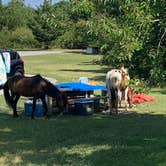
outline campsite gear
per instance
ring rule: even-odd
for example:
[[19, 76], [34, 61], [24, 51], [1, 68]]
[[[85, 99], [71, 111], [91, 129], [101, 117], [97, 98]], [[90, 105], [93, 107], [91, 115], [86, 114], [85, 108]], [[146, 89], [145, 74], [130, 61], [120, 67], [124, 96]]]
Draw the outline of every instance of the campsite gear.
[[6, 67], [6, 73], [10, 73], [10, 63], [11, 65], [10, 53], [8, 52], [3, 52], [2, 55], [4, 59], [5, 69]]
[[134, 94], [133, 97], [133, 103], [136, 104], [142, 103], [145, 102], [151, 102], [155, 101], [155, 98], [142, 93], [140, 94]]
[[63, 89], [67, 91], [85, 91], [85, 92], [97, 90], [105, 90], [106, 88], [105, 86], [101, 85], [91, 85], [79, 82], [70, 82], [66, 83], [63, 83], [55, 85], [60, 89]]
[[4, 62], [2, 57], [0, 54], [0, 86], [4, 86], [3, 85], [7, 80], [6, 70]]
[[3, 58], [3, 62], [4, 62], [7, 75], [7, 78], [11, 77], [15, 75], [24, 75], [24, 62], [21, 57], [18, 53], [18, 52], [14, 50], [10, 50], [2, 49], [1, 51], [0, 49], [0, 54]]
[[79, 115], [92, 115], [94, 112], [94, 101], [92, 99], [88, 98], [83, 98], [79, 99], [75, 99], [75, 108], [73, 113]]
[[[38, 100], [36, 103], [36, 108], [35, 109], [34, 116], [39, 117], [40, 117], [44, 116], [45, 108], [44, 110], [43, 105], [41, 101], [42, 100]], [[32, 115], [33, 107], [32, 109], [33, 105], [33, 101], [31, 100], [27, 100], [24, 104], [24, 109], [26, 117], [27, 116], [31, 116]]]
[[88, 84], [88, 78], [86, 77], [80, 77], [79, 80], [80, 83]]

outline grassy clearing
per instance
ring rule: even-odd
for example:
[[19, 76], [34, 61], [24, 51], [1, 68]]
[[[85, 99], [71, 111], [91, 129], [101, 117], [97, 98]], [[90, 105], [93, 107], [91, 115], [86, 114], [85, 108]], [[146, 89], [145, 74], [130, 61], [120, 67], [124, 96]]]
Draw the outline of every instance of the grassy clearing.
[[97, 65], [93, 65], [92, 62], [98, 56], [90, 56], [82, 54], [70, 54], [68, 55], [50, 55], [44, 56], [28, 57], [24, 57], [25, 63], [25, 68], [27, 73], [36, 74], [40, 73], [41, 74], [45, 76], [48, 76], [56, 79], [60, 82], [73, 81], [78, 81], [79, 77], [83, 76], [87, 76], [90, 80], [94, 80], [98, 81], [102, 83], [105, 80], [104, 75], [107, 70], [107, 69], [104, 65], [101, 69], [101, 66]]
[[[39, 118], [35, 120], [32, 120], [24, 116], [22, 112], [19, 113], [21, 117], [17, 119], [13, 119], [11, 115], [12, 113], [6, 105], [2, 96], [0, 96], [0, 165], [10, 165], [32, 166], [36, 165], [45, 166], [59, 165], [68, 166], [108, 166], [112, 165], [115, 166], [166, 166], [166, 131], [165, 127], [166, 121], [166, 105], [165, 101], [166, 97], [166, 89], [161, 89], [157, 88], [152, 90], [150, 95], [155, 96], [156, 102], [140, 104], [128, 114], [121, 114], [117, 116], [111, 116], [96, 114], [92, 116], [85, 117], [77, 116], [53, 116], [49, 119]], [[74, 55], [53, 55], [34, 57], [24, 57], [26, 73], [33, 74], [41, 73], [43, 75], [57, 79], [60, 82], [73, 81], [77, 81], [80, 76], [88, 76], [92, 80], [103, 83], [105, 75], [107, 69], [91, 63], [95, 56], [91, 56], [76, 54]], [[23, 100], [20, 100], [19, 105], [19, 109], [23, 109]]]

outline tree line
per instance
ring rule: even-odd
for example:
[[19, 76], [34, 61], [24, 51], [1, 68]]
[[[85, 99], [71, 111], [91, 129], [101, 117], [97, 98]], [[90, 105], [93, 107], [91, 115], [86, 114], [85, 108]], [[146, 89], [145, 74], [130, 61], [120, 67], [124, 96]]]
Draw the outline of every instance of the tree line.
[[51, 0], [44, 0], [43, 4], [36, 8], [33, 8], [26, 6], [24, 0], [11, 0], [7, 5], [3, 5], [1, 0], [0, 3], [0, 48], [7, 48], [23, 49], [36, 48], [86, 48], [87, 46], [96, 47], [100, 49], [102, 56], [98, 63], [115, 67], [122, 63], [129, 68], [131, 75], [132, 76], [146, 80], [152, 85], [165, 84], [166, 78], [166, 7], [165, 0], [83, 0], [63, 0], [53, 4]]

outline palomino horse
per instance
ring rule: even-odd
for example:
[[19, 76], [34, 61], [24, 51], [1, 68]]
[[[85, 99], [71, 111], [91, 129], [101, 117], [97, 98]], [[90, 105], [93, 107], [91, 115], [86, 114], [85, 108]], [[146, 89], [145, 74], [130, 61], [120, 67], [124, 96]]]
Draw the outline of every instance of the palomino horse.
[[4, 95], [6, 102], [13, 110], [13, 115], [14, 117], [18, 117], [17, 110], [16, 111], [17, 105], [17, 103], [21, 95], [22, 96], [29, 97], [33, 97], [33, 102], [32, 113], [31, 117], [34, 118], [34, 112], [36, 107], [36, 103], [37, 99], [41, 99], [45, 111], [44, 115], [47, 116], [48, 109], [47, 106], [45, 98], [46, 94], [47, 95], [56, 99], [57, 106], [63, 111], [66, 108], [67, 104], [67, 99], [65, 95], [57, 88], [51, 83], [50, 82], [39, 75], [34, 76], [30, 77], [21, 76], [20, 74], [9, 79], [5, 84], [3, 90], [4, 88]]
[[122, 65], [121, 64], [120, 69], [122, 73], [122, 79], [120, 87], [120, 89], [122, 93], [122, 97], [119, 104], [120, 104], [121, 107], [121, 102], [123, 98], [125, 102], [125, 107], [127, 111], [127, 109], [129, 104], [130, 109], [133, 105], [133, 103], [132, 98], [134, 93], [134, 89], [130, 87], [129, 86], [129, 82], [130, 78], [128, 72], [128, 71], [125, 67], [124, 69], [124, 65]]

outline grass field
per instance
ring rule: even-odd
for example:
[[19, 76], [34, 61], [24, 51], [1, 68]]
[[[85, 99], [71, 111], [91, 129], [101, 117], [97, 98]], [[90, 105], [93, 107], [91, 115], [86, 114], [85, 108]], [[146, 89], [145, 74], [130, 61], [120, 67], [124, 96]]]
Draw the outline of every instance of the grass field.
[[[166, 166], [166, 97], [166, 89], [153, 88], [151, 91], [150, 95], [156, 98], [156, 102], [141, 104], [134, 108], [127, 114], [122, 114], [115, 116], [96, 114], [92, 116], [51, 116], [49, 119], [39, 118], [32, 120], [24, 115], [22, 111], [20, 112], [20, 116], [17, 120], [12, 118], [12, 113], [6, 105], [2, 96], [0, 96], [0, 165], [4, 166], [8, 165], [11, 166], [15, 165], [26, 166], [93, 166]], [[90, 56], [78, 54], [72, 55], [53, 55], [29, 57], [24, 57], [26, 74], [35, 74], [39, 73], [45, 76], [57, 79], [59, 83], [69, 81], [77, 81], [80, 76], [87, 76], [90, 80], [97, 81], [101, 84], [104, 84], [105, 73], [109, 69], [91, 63], [96, 56]], [[19, 103], [19, 109], [23, 110], [23, 98]]]

